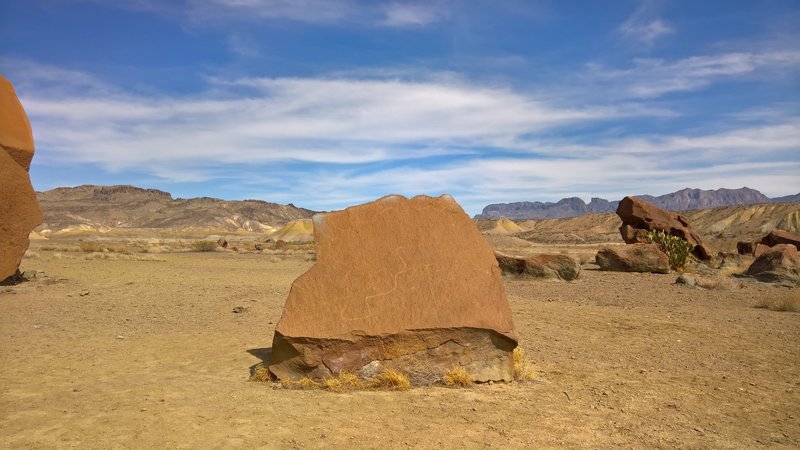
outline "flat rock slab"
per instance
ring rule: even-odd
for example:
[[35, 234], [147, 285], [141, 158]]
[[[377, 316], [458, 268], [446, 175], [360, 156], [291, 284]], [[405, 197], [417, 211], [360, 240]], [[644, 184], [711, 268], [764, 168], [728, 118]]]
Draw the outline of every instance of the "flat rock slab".
[[317, 263], [294, 282], [275, 333], [269, 371], [278, 379], [321, 378], [345, 372], [364, 372], [379, 367], [394, 368], [423, 380], [441, 376], [444, 370], [458, 365], [467, 369], [476, 381], [513, 379], [512, 349], [516, 346], [516, 336], [498, 265], [492, 250], [470, 219], [450, 196], [435, 198], [420, 196], [409, 199], [394, 195], [366, 204], [314, 217], [314, 233], [317, 246]]
[[609, 271], [634, 272], [669, 273], [670, 269], [669, 261], [667, 255], [661, 251], [657, 244], [631, 244], [623, 247], [606, 248], [599, 251], [596, 256], [596, 263], [600, 266], [600, 270]]
[[508, 255], [495, 251], [495, 256], [502, 271], [505, 274], [523, 277], [550, 279], [558, 279], [566, 281], [571, 281], [577, 279], [580, 274], [581, 268], [579, 262], [573, 258], [566, 255], [534, 255], [525, 257]]
[[29, 178], [28, 171], [34, 152], [33, 137], [28, 119], [10, 82], [0, 75], [0, 282], [16, 275], [23, 256], [29, 245], [28, 234], [42, 222], [42, 214]]

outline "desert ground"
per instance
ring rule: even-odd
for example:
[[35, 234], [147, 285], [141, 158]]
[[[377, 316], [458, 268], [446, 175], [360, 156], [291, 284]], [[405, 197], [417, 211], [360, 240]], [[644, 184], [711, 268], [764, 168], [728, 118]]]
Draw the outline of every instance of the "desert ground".
[[[504, 279], [518, 334], [534, 370], [536, 381], [476, 385], [469, 388], [419, 387], [406, 391], [361, 391], [340, 393], [283, 389], [279, 383], [249, 383], [250, 369], [265, 357], [292, 281], [314, 264], [305, 249], [288, 252], [176, 251], [125, 254], [95, 252], [74, 242], [34, 241], [20, 269], [39, 271], [34, 280], [0, 289], [0, 448], [472, 448], [603, 448], [614, 446], [633, 448], [800, 448], [800, 313], [756, 308], [760, 304], [798, 301], [800, 289], [737, 280], [708, 290], [675, 285], [676, 273], [665, 275], [599, 272], [586, 256], [581, 277], [573, 282]], [[564, 252], [580, 258], [597, 250], [591, 246], [528, 246], [521, 253]]]

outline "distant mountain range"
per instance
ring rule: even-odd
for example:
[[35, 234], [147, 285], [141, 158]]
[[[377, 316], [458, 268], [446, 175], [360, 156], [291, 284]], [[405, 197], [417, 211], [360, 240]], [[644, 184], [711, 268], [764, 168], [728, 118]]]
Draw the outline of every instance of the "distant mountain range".
[[[800, 202], [800, 193], [783, 197], [771, 198], [754, 189], [745, 187], [738, 189], [728, 189], [706, 190], [685, 188], [676, 192], [659, 196], [643, 195], [635, 196], [649, 202], [663, 209], [676, 211], [719, 207], [735, 205], [765, 203], [785, 203]], [[491, 204], [485, 207], [481, 213], [475, 218], [496, 218], [503, 217], [511, 219], [543, 219], [573, 217], [589, 213], [602, 212], [615, 212], [619, 201], [610, 201], [599, 198], [592, 198], [588, 204], [578, 197], [572, 197], [563, 199], [557, 202], [522, 202]]]
[[307, 209], [256, 200], [230, 201], [206, 197], [186, 199], [173, 199], [170, 193], [154, 189], [145, 189], [132, 186], [101, 186], [85, 185], [71, 188], [58, 188], [44, 192], [37, 192], [37, 197], [44, 215], [44, 222], [36, 230], [56, 231], [69, 229], [104, 231], [123, 228], [147, 228], [170, 229], [202, 228], [223, 231], [270, 231], [293, 220], [311, 217], [315, 212]]

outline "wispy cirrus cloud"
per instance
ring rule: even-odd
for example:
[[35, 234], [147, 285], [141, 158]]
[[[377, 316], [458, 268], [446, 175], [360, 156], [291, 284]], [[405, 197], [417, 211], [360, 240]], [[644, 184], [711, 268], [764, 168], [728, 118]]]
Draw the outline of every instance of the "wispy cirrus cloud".
[[412, 26], [424, 26], [441, 20], [444, 16], [444, 10], [440, 6], [433, 2], [424, 2], [412, 3], [407, 2], [403, 3], [391, 3], [385, 7], [385, 18], [383, 22], [386, 25], [395, 27]]
[[615, 85], [622, 93], [633, 97], [646, 98], [657, 97], [668, 93], [694, 91], [704, 88], [715, 82], [766, 74], [778, 74], [797, 73], [800, 69], [800, 51], [795, 49], [775, 49], [750, 52], [733, 52], [711, 55], [693, 56], [672, 61], [652, 58], [634, 60], [633, 67], [625, 69], [614, 69], [605, 67], [599, 64], [589, 64], [587, 76], [592, 78], [595, 82]]
[[624, 22], [620, 25], [618, 29], [621, 34], [627, 38], [635, 41], [639, 44], [649, 48], [653, 47], [657, 40], [675, 32], [674, 28], [664, 20], [657, 17], [654, 0], [646, 0], [641, 2], [635, 12]]

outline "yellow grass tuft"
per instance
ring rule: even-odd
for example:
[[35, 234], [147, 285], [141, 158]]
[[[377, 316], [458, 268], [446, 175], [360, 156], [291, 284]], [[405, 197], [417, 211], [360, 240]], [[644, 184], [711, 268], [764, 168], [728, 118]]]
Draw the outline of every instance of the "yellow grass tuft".
[[407, 376], [400, 372], [393, 370], [387, 370], [380, 374], [372, 380], [371, 387], [376, 389], [399, 390], [408, 390], [410, 387], [410, 382]]
[[300, 390], [304, 390], [321, 389], [323, 386], [323, 384], [306, 377], [298, 380], [282, 380], [281, 383], [284, 388], [289, 389]]
[[514, 374], [516, 380], [521, 381], [532, 381], [535, 379], [533, 367], [528, 363], [526, 353], [522, 348], [518, 347], [512, 351], [513, 358]]
[[254, 371], [249, 380], [249, 381], [254, 382], [261, 382], [263, 383], [272, 381], [268, 369], [264, 366], [260, 364]]
[[462, 367], [455, 366], [447, 371], [443, 374], [442, 380], [447, 387], [468, 387], [473, 385], [473, 377]]
[[322, 384], [326, 390], [333, 392], [343, 392], [363, 389], [366, 387], [365, 382], [353, 373], [341, 373], [339, 375], [325, 379]]

